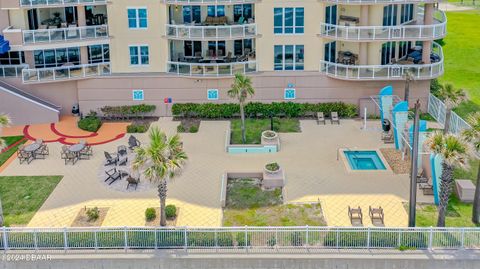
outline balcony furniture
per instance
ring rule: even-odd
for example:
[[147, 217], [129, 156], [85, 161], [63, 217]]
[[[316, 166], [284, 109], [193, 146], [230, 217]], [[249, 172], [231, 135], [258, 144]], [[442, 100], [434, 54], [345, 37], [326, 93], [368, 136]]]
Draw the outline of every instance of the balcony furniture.
[[475, 187], [471, 180], [468, 180], [460, 179], [455, 181], [456, 188], [456, 192], [459, 199], [463, 202], [473, 202], [474, 199]]
[[357, 17], [342, 15], [340, 15], [339, 19], [340, 25], [343, 21], [345, 26], [349, 26], [353, 25], [354, 26], [358, 24], [359, 22], [359, 18]]
[[349, 205], [348, 207], [348, 214], [350, 221], [353, 226], [359, 226], [363, 225], [363, 216], [362, 211], [360, 207], [356, 208], [351, 208]]
[[208, 26], [211, 25], [227, 25], [228, 23], [228, 19], [226, 16], [216, 17], [207, 16], [203, 24]]
[[325, 126], [326, 122], [325, 117], [324, 118], [324, 113], [322, 112], [318, 112], [316, 113], [317, 119], [317, 125], [320, 125], [318, 124], [323, 123]]
[[338, 112], [331, 112], [331, 119], [330, 117], [331, 124], [336, 123], [339, 125], [340, 124], [339, 115], [338, 117]]
[[111, 180], [108, 184], [110, 185], [117, 180], [121, 178], [121, 174], [115, 167], [109, 170], [105, 171], [105, 173], [107, 176], [107, 177], [104, 182]]
[[369, 208], [369, 215], [371, 219], [372, 224], [376, 226], [383, 226], [384, 224], [384, 212], [382, 207], [381, 206], [378, 208], [372, 208], [370, 205]]
[[106, 161], [106, 162], [105, 166], [112, 165], [112, 164], [116, 165], [119, 159], [119, 157], [115, 155], [115, 157], [114, 157], [109, 153], [105, 151], [104, 153]]

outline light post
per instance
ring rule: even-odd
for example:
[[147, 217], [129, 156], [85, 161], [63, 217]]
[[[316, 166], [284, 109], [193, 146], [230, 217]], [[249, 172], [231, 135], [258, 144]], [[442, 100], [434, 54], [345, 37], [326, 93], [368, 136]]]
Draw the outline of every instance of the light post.
[[418, 160], [419, 142], [418, 144], [419, 136], [419, 121], [420, 103], [418, 99], [415, 104], [414, 111], [415, 109], [414, 124], [413, 137], [412, 146], [411, 169], [410, 195], [409, 204], [409, 219], [408, 223], [409, 227], [415, 227], [416, 217], [416, 204], [417, 186]]

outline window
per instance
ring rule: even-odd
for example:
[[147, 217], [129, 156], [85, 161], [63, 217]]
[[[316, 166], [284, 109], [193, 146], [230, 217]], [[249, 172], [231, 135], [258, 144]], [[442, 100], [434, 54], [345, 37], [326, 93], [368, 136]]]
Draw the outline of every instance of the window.
[[330, 24], [336, 25], [337, 21], [337, 5], [334, 5], [330, 6], [326, 6], [325, 9], [325, 23]]
[[208, 41], [208, 56], [216, 57], [217, 56], [225, 56], [226, 42], [224, 41]]
[[412, 43], [411, 41], [403, 41], [399, 42], [399, 55], [398, 57], [399, 59], [404, 57], [407, 56], [411, 47]]
[[190, 23], [194, 22], [197, 23], [201, 23], [201, 7], [199, 6], [183, 6], [183, 17], [184, 23]]
[[207, 15], [210, 17], [221, 17], [225, 16], [225, 6], [223, 5], [219, 5], [217, 6], [208, 6], [207, 9]]
[[[234, 6], [233, 10], [234, 22], [245, 21], [249, 21], [247, 20], [253, 18], [253, 11], [252, 4], [237, 4], [239, 5], [234, 5]], [[243, 17], [243, 20], [239, 19]]]
[[252, 52], [253, 50], [253, 40], [251, 39], [244, 39], [242, 40], [234, 40], [234, 55], [236, 56], [240, 56], [244, 55], [248, 52]]
[[208, 89], [207, 92], [207, 99], [210, 100], [217, 100], [219, 99], [218, 90], [219, 89]]
[[128, 24], [129, 28], [147, 28], [148, 23], [147, 22], [147, 9], [145, 8], [137, 8], [139, 9], [134, 8], [130, 8], [127, 10], [128, 16]]
[[286, 88], [284, 91], [284, 99], [289, 100], [296, 99], [296, 90], [292, 88]]
[[149, 50], [148, 46], [144, 45], [140, 46], [131, 46], [129, 47], [130, 55], [130, 64], [133, 65], [148, 65], [149, 63]]
[[102, 45], [94, 45], [88, 46], [88, 59], [90, 64], [95, 63], [109, 62], [110, 61], [109, 52], [109, 46], [108, 44], [104, 44]]
[[304, 34], [304, 8], [296, 8], [274, 8], [274, 34]]
[[401, 6], [401, 22], [402, 24], [413, 20], [414, 6], [413, 4], [404, 4], [402, 5]]
[[132, 93], [132, 99], [135, 101], [143, 101], [144, 99], [144, 91], [142, 90], [133, 90]]
[[274, 45], [274, 70], [304, 70], [304, 45]]
[[202, 45], [201, 41], [184, 41], [184, 56], [192, 57], [198, 55], [196, 54], [200, 54], [201, 56], [202, 49]]
[[17, 65], [21, 64], [25, 62], [24, 57], [24, 52], [10, 51], [0, 55], [0, 65]]
[[383, 65], [390, 64], [392, 59], [396, 58], [395, 57], [395, 52], [396, 42], [387, 42], [382, 44], [382, 48], [381, 63]]
[[335, 63], [336, 61], [336, 41], [334, 41], [325, 44], [324, 56], [324, 60], [328, 62], [332, 62]]
[[79, 47], [73, 47], [69, 48], [63, 48], [47, 50], [35, 50], [34, 52], [35, 68], [56, 67], [61, 66], [66, 63], [69, 63], [77, 65], [80, 64], [80, 51]]
[[397, 25], [397, 16], [398, 6], [396, 5], [388, 5], [384, 7], [383, 22], [383, 26], [393, 26]]

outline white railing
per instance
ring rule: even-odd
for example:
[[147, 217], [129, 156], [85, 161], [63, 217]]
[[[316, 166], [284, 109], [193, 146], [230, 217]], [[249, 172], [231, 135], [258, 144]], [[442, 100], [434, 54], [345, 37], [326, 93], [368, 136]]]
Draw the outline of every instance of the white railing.
[[17, 77], [21, 76], [22, 72], [23, 69], [28, 68], [28, 65], [26, 64], [22, 64], [20, 65], [0, 65], [0, 78], [11, 77]]
[[20, 0], [20, 6], [25, 7], [47, 6], [65, 6], [74, 4], [85, 5], [106, 4], [108, 0]]
[[257, 71], [257, 65], [256, 61], [237, 62], [227, 63], [197, 63], [175, 62], [167, 61], [167, 72], [171, 74], [175, 74], [183, 76], [190, 76], [213, 77], [232, 76], [237, 73], [252, 73]]
[[99, 227], [77, 228], [0, 228], [0, 248], [5, 251], [14, 250], [47, 250], [94, 249], [226, 249], [245, 251], [252, 249], [275, 250], [280, 248], [299, 249], [391, 249], [408, 248], [420, 250], [447, 249], [446, 250], [480, 249], [480, 228], [395, 228], [335, 227], [312, 227], [308, 226], [296, 227], [246, 227], [207, 227], [203, 228], [183, 227]]
[[[443, 126], [445, 125], [446, 115], [446, 107], [444, 103], [439, 99], [432, 94], [429, 95], [428, 109], [428, 113], [439, 123]], [[452, 111], [450, 117], [449, 132], [453, 134], [457, 134], [457, 135], [461, 134], [463, 130], [469, 129], [473, 128], [469, 124], [456, 113]]]
[[409, 25], [407, 24], [395, 26], [344, 26], [332, 24], [321, 23], [321, 30], [320, 35], [334, 39], [347, 40], [403, 40], [407, 39], [418, 40], [430, 40], [439, 39], [445, 37], [447, 21], [444, 11], [437, 11], [437, 19], [434, 21], [438, 23], [427, 25]]
[[198, 4], [196, 5], [203, 4], [234, 4], [253, 3], [261, 1], [259, 0], [163, 0], [164, 3], [171, 4], [175, 4], [179, 5], [184, 4]]
[[397, 4], [416, 3], [420, 4], [427, 3], [434, 3], [441, 2], [441, 0], [318, 0], [321, 2], [333, 3], [344, 4], [358, 5], [365, 4]]
[[111, 73], [110, 65], [109, 61], [104, 63], [100, 63], [79, 65], [66, 66], [62, 67], [45, 68], [33, 69], [26, 69], [22, 70], [22, 77], [23, 83], [30, 83], [47, 82], [69, 80], [110, 75]]
[[108, 25], [100, 25], [98, 26], [87, 26], [79, 27], [61, 28], [38, 30], [23, 30], [23, 40], [24, 44], [49, 43], [68, 41], [75, 41], [91, 39], [106, 38], [108, 37]]
[[180, 25], [176, 25], [166, 24], [166, 37], [173, 39], [197, 39], [201, 40], [206, 39], [222, 39], [245, 38], [251, 38], [256, 36], [257, 32], [256, 24], [251, 24], [220, 26], [200, 26]]

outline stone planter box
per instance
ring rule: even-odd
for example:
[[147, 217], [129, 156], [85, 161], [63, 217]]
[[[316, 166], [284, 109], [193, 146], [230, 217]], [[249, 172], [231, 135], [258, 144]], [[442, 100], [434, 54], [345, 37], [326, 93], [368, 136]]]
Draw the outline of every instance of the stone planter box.
[[268, 132], [266, 131], [262, 133], [261, 144], [231, 144], [230, 141], [231, 131], [229, 128], [226, 133], [225, 148], [226, 152], [234, 154], [243, 153], [274, 153], [279, 151], [280, 147], [280, 140], [278, 135], [276, 132], [276, 136], [272, 138], [268, 137], [263, 137], [263, 133]]
[[281, 187], [283, 188], [285, 184], [285, 178], [284, 173], [282, 168], [281, 167], [278, 171], [274, 172], [264, 169], [263, 175], [262, 186], [266, 188], [272, 188]]

